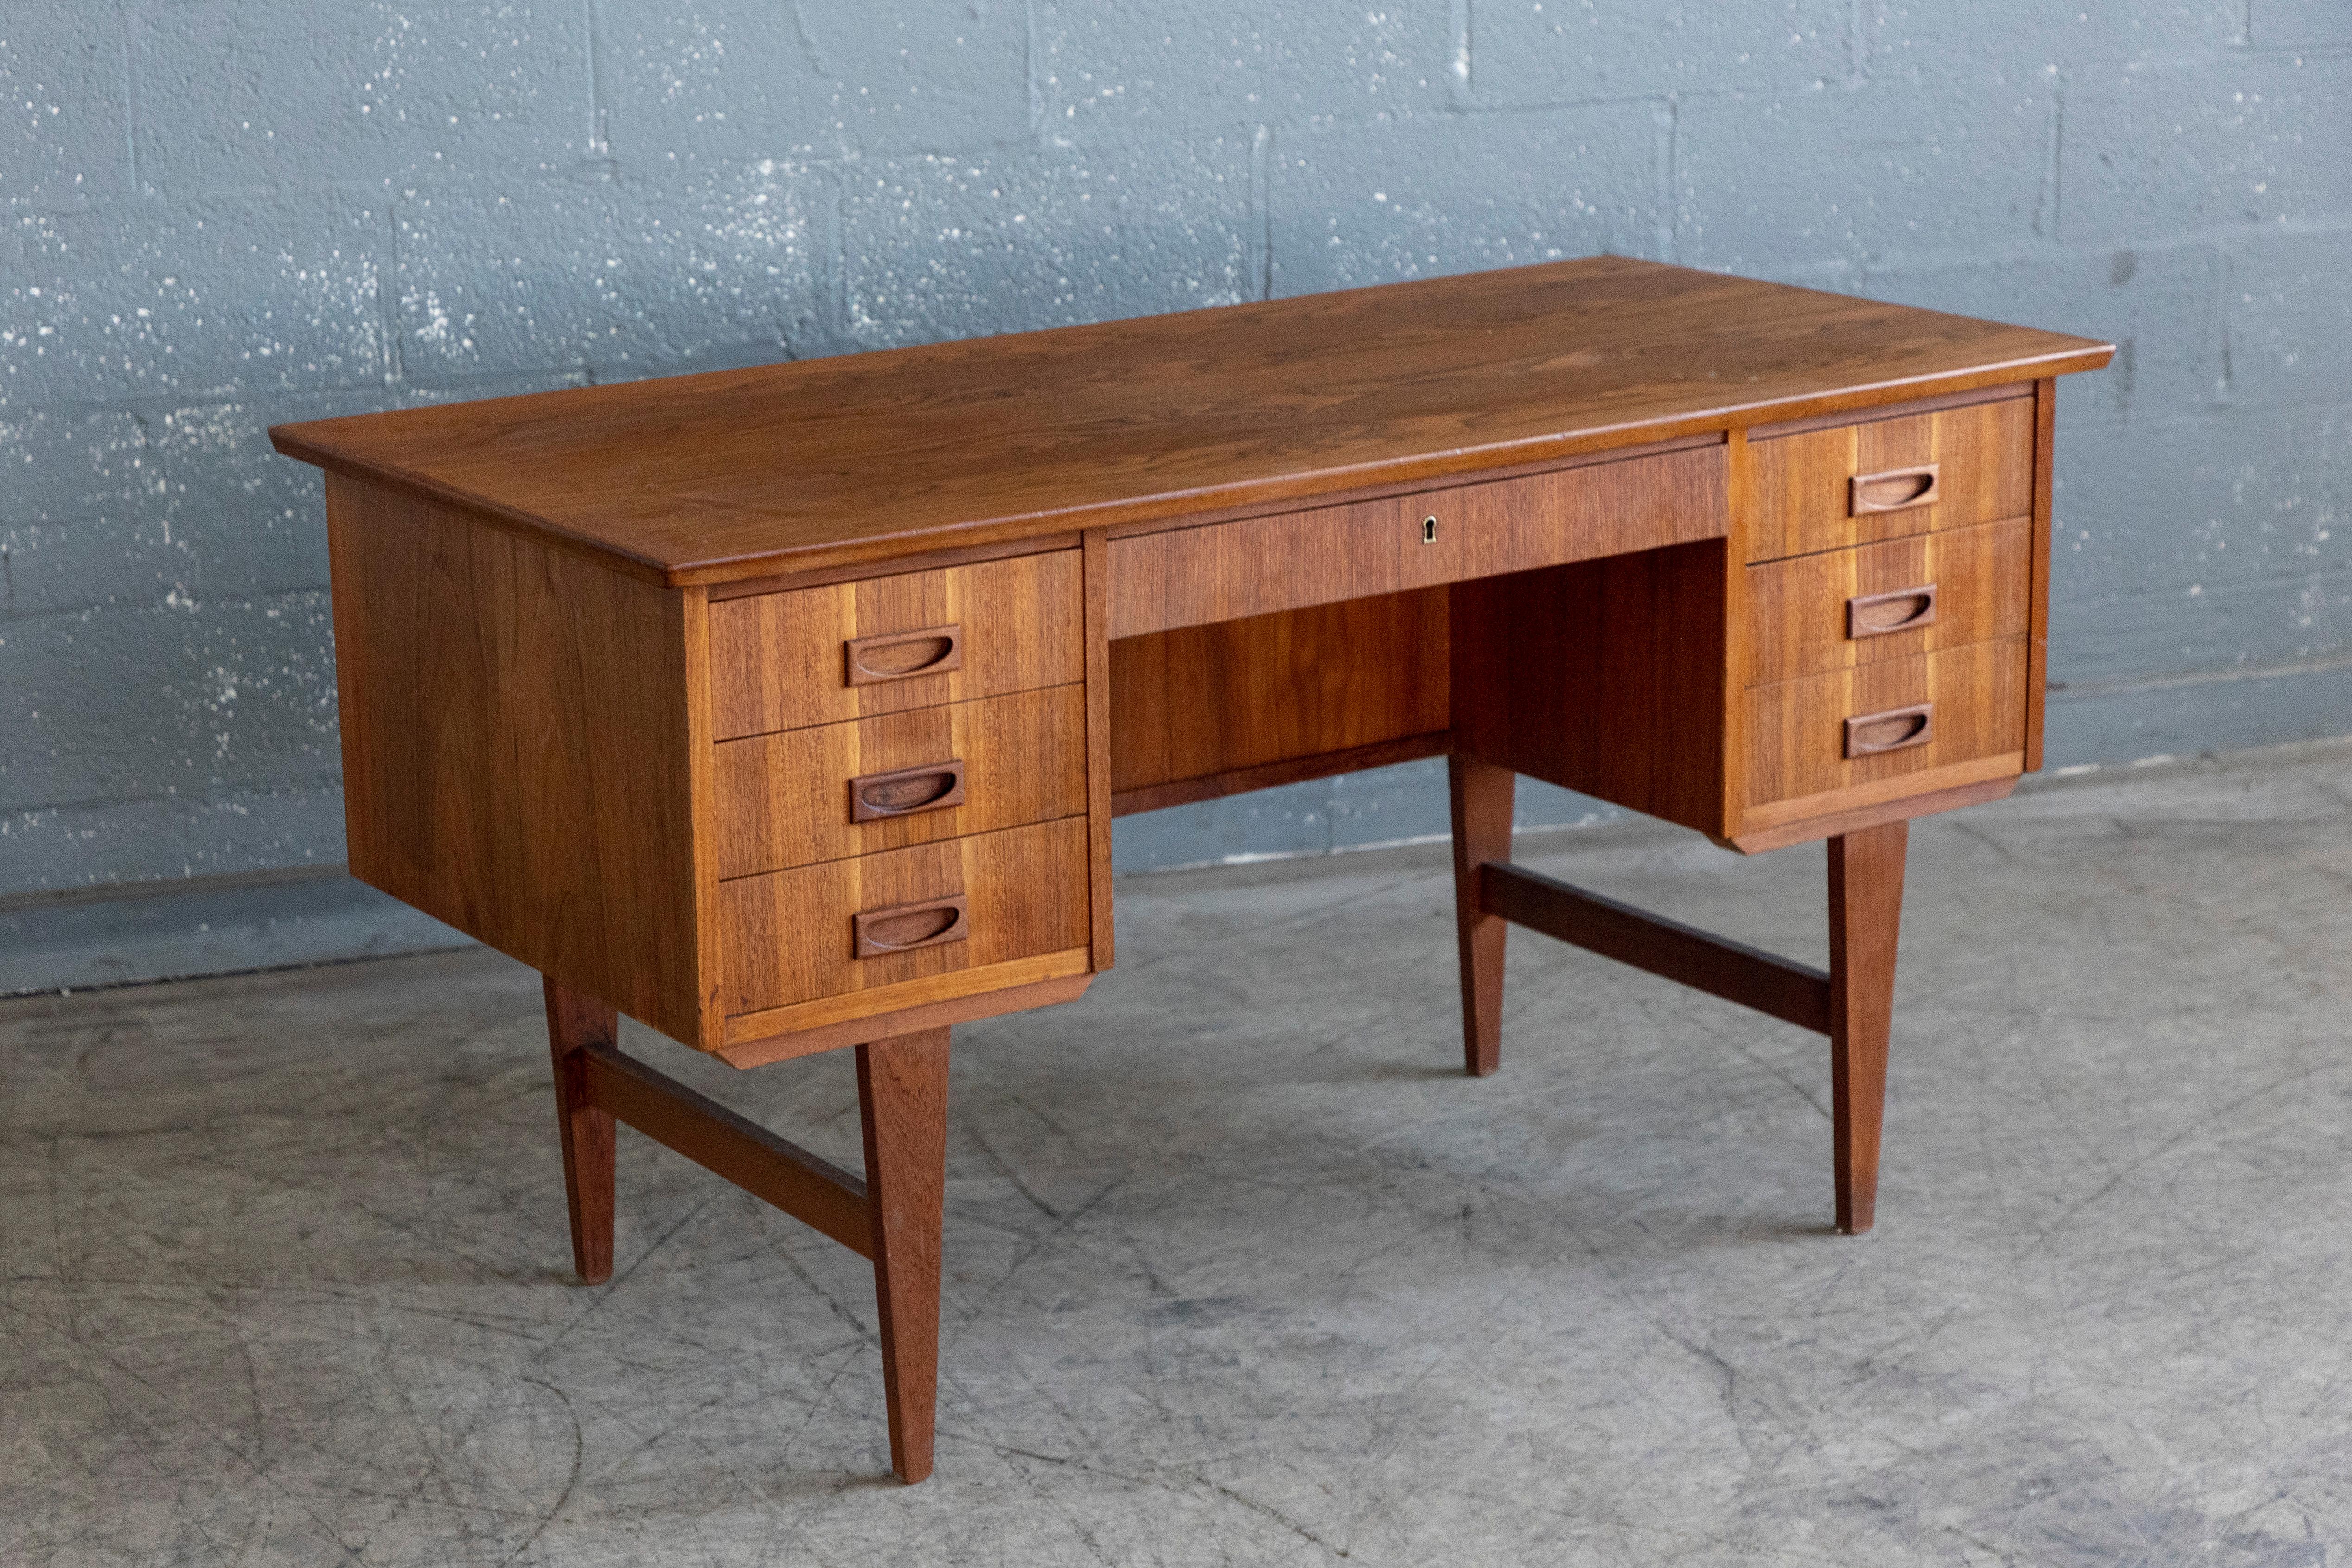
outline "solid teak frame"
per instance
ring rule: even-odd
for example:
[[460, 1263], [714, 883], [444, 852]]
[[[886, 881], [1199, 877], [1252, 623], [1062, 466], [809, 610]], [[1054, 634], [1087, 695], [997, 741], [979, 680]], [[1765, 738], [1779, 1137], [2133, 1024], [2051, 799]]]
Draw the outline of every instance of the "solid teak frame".
[[[2055, 377], [2106, 363], [2105, 343], [1632, 260], [1606, 258], [1088, 327], [278, 427], [278, 449], [325, 468], [352, 872], [543, 973], [575, 1263], [583, 1280], [613, 1271], [614, 1122], [625, 1121], [874, 1260], [893, 1470], [918, 1480], [931, 1468], [950, 1027], [1075, 997], [1113, 960], [1108, 847], [1113, 816], [1424, 756], [1448, 757], [1466, 1068], [1498, 1068], [1506, 932], [1521, 924], [1830, 1037], [1838, 1228], [1867, 1230], [1874, 1210], [1907, 820], [2004, 794], [2041, 761]], [[1747, 853], [1827, 838], [1831, 965], [1824, 974], [1513, 866], [1510, 810], [1521, 773], [1685, 825]], [[862, 1179], [740, 1118], [617, 1050], [619, 1014], [742, 1068], [844, 1047], [856, 1050], [866, 1169]]]

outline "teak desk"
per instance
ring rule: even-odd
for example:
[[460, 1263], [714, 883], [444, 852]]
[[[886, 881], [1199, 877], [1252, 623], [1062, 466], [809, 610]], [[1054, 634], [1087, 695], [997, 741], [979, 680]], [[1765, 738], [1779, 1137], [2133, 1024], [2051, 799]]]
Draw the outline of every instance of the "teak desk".
[[[911, 1482], [931, 1469], [950, 1026], [1076, 997], [1112, 960], [1110, 826], [1114, 816], [1442, 752], [1449, 762], [1467, 1069], [1496, 1069], [1506, 926], [1516, 921], [1830, 1037], [1838, 1227], [1872, 1224], [1907, 818], [2002, 795], [2041, 759], [2054, 376], [2105, 364], [2108, 344], [1610, 257], [1135, 321], [279, 427], [277, 448], [325, 468], [352, 873], [543, 973], [575, 1262], [588, 1281], [610, 1276], [617, 1117], [874, 1259], [893, 1469]], [[1521, 773], [1687, 826], [1745, 852], [1827, 837], [1831, 967], [1825, 974], [1600, 899], [1510, 864], [1512, 789]], [[863, 1180], [753, 1125], [615, 1049], [617, 1012], [741, 1068], [854, 1047], [865, 1135]]]

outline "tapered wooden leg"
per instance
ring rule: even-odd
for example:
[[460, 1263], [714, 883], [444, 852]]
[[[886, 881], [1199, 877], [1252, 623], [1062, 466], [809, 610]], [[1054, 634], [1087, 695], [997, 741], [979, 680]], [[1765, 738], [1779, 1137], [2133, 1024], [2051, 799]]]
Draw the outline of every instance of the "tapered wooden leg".
[[932, 1470], [938, 1351], [950, 1029], [939, 1028], [857, 1047], [856, 1054], [866, 1161], [866, 1181], [883, 1356], [892, 1468], [907, 1483], [919, 1482]]
[[1447, 758], [1461, 981], [1465, 1070], [1472, 1076], [1488, 1076], [1497, 1070], [1507, 921], [1482, 910], [1478, 868], [1488, 860], [1507, 861], [1511, 851], [1511, 826], [1516, 779], [1514, 772], [1457, 752]]
[[591, 1103], [581, 1051], [593, 1043], [610, 1047], [617, 1044], [617, 1014], [613, 1007], [570, 991], [546, 977], [543, 985], [562, 1145], [564, 1179], [575, 1268], [583, 1283], [595, 1284], [610, 1279], [613, 1268], [615, 1176], [615, 1132], [613, 1114]]
[[1831, 1036], [1837, 1229], [1849, 1235], [1866, 1232], [1874, 1220], [1908, 824], [1900, 820], [1828, 839], [1829, 863]]

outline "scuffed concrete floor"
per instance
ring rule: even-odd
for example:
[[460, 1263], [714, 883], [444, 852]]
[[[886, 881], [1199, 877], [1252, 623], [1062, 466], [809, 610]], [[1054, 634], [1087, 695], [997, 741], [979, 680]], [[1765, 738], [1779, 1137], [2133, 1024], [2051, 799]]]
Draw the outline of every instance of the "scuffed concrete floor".
[[[867, 1266], [631, 1132], [622, 1133], [620, 1264], [608, 1288], [572, 1284], [535, 978], [494, 954], [458, 955], [0, 1004], [0, 1561], [14, 1563], [704, 1564], [2331, 1563], [2352, 1557], [2352, 750], [2324, 748], [2070, 783], [1915, 829], [1879, 1231], [1831, 1236], [1826, 1061], [1819, 1038], [1516, 932], [1503, 1073], [1461, 1079], [1442, 847], [1129, 880], [1119, 888], [1122, 964], [1076, 1005], [962, 1029], [954, 1077], [939, 1474], [913, 1489], [888, 1481]], [[1743, 861], [1680, 833], [1622, 824], [1521, 842], [1529, 863], [1817, 963], [1822, 948], [1819, 848]], [[858, 1158], [853, 1082], [845, 1054], [735, 1076], [639, 1031], [635, 1049], [849, 1164]]]

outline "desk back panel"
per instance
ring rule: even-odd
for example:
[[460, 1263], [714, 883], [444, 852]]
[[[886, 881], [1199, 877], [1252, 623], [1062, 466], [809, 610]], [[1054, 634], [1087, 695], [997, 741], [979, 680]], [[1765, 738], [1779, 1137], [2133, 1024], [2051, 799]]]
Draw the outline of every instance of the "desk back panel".
[[1122, 813], [1155, 808], [1437, 753], [1445, 749], [1449, 725], [1446, 589], [1437, 588], [1376, 596], [1119, 639], [1111, 644], [1109, 665], [1113, 810]]

